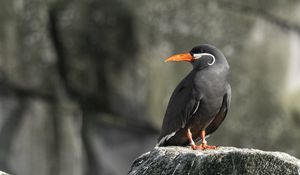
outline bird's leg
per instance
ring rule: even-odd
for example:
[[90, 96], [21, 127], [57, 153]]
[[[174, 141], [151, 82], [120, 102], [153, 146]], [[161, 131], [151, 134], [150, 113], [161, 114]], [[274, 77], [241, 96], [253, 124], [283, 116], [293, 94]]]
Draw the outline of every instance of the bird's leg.
[[195, 149], [196, 151], [197, 147], [193, 139], [192, 134], [189, 128], [187, 131], [187, 137], [191, 146], [194, 151]]
[[216, 146], [213, 146], [207, 145], [207, 140], [206, 142], [205, 135], [206, 135], [205, 130], [201, 130], [200, 137], [202, 141], [200, 145], [198, 147], [195, 143], [193, 139], [192, 134], [189, 128], [187, 131], [187, 136], [191, 146], [193, 150], [198, 150], [196, 149], [200, 150], [211, 149], [216, 149]]
[[200, 135], [200, 137], [202, 141], [199, 147], [201, 147], [199, 148], [203, 150], [208, 149], [216, 149], [216, 146], [213, 146], [207, 145], [207, 142], [205, 138], [206, 135], [205, 130], [201, 130]]

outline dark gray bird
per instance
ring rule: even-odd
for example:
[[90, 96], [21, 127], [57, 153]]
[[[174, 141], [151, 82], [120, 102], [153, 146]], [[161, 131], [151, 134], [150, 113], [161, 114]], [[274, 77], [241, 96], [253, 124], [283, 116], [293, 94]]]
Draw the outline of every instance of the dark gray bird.
[[[208, 135], [212, 133], [218, 128], [225, 118], [230, 104], [231, 96], [231, 89], [230, 85], [227, 81], [229, 66], [225, 57], [220, 50], [211, 45], [204, 44], [195, 47], [188, 53], [174, 55], [168, 58], [165, 62], [174, 61], [189, 61], [193, 66], [193, 70], [181, 81], [172, 94], [164, 118], [157, 146], [169, 146], [173, 145], [178, 146], [186, 146], [190, 144], [193, 149], [198, 149], [202, 150], [207, 149], [214, 149], [217, 147], [207, 145], [205, 138]], [[195, 143], [201, 140], [201, 144], [197, 147]]]

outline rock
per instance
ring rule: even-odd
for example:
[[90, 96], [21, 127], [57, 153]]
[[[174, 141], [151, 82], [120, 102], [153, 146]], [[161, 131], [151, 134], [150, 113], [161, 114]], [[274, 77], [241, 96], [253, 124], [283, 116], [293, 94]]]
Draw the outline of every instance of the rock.
[[0, 175], [10, 175], [6, 173], [5, 173], [1, 171], [0, 170]]
[[188, 147], [155, 147], [153, 150], [142, 155], [133, 162], [129, 175], [141, 175], [139, 174], [148, 175], [160, 174], [164, 175], [186, 174], [192, 175], [205, 174], [266, 174], [279, 175], [286, 174], [284, 175], [293, 174], [300, 174], [300, 160], [283, 152], [272, 152], [253, 149], [229, 147], [220, 147], [215, 150], [207, 150], [203, 151], [197, 150], [193, 150]]

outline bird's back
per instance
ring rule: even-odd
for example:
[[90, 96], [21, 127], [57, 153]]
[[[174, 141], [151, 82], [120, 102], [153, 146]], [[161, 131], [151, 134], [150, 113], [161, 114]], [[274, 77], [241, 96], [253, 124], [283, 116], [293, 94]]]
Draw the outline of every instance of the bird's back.
[[163, 139], [165, 137], [171, 136], [178, 128], [182, 128], [185, 123], [184, 119], [186, 110], [186, 107], [189, 102], [191, 98], [192, 93], [193, 83], [192, 79], [194, 78], [195, 74], [192, 70], [177, 86], [173, 92], [169, 101], [163, 122], [160, 135], [158, 139], [159, 141]]

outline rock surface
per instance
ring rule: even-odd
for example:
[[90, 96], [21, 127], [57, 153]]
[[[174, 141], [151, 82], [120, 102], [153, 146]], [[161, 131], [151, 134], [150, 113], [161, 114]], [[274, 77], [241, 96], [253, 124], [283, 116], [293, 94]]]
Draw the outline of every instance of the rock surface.
[[0, 170], [0, 175], [10, 175], [6, 173], [5, 173], [1, 171]]
[[128, 175], [149, 175], [160, 174], [164, 175], [187, 174], [192, 175], [205, 174], [269, 174], [276, 175], [300, 174], [300, 160], [288, 154], [280, 152], [271, 152], [244, 148], [224, 147], [220, 147], [216, 150], [196, 151], [186, 147], [158, 147], [144, 154], [135, 160]]

